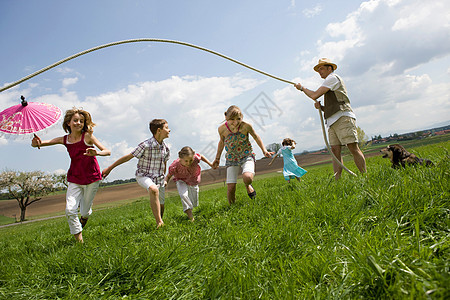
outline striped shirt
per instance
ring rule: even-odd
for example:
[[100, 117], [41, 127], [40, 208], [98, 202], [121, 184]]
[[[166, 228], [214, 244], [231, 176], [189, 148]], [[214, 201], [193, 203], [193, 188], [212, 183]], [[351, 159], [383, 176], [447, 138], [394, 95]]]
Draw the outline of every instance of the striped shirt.
[[135, 175], [137, 176], [150, 177], [155, 184], [163, 184], [164, 180], [164, 176], [166, 164], [169, 159], [170, 155], [170, 150], [164, 141], [159, 145], [158, 141], [153, 137], [140, 143], [131, 153], [134, 157], [138, 158], [137, 169]]

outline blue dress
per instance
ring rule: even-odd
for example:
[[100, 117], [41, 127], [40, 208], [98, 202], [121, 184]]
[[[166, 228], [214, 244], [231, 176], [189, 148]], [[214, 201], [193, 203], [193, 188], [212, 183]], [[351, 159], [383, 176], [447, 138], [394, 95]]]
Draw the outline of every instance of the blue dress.
[[298, 166], [297, 162], [292, 152], [291, 147], [292, 146], [282, 146], [277, 153], [277, 155], [282, 154], [284, 163], [283, 174], [285, 180], [289, 180], [297, 177], [301, 177], [308, 172], [302, 168]]

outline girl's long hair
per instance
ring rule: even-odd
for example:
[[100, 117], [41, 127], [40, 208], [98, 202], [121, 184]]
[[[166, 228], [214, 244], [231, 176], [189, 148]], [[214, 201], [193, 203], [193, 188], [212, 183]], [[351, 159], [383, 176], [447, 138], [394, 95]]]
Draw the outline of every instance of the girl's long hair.
[[92, 133], [93, 131], [93, 127], [97, 125], [92, 121], [92, 118], [90, 114], [90, 113], [80, 108], [73, 107], [73, 108], [66, 111], [64, 118], [63, 124], [63, 128], [66, 133], [71, 133], [71, 130], [69, 125], [68, 124], [71, 120], [74, 115], [78, 113], [80, 115], [84, 116], [84, 125], [82, 131], [83, 132], [87, 132]]
[[241, 110], [238, 106], [234, 105], [233, 105], [231, 106], [230, 106], [224, 114], [225, 114], [225, 119], [228, 120], [233, 119], [237, 117], [243, 118], [243, 115]]

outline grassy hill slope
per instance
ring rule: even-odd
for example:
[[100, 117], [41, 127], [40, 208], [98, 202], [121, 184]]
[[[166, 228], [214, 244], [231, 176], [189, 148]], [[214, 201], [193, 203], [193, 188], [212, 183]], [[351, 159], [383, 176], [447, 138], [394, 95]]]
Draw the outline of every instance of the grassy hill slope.
[[249, 200], [242, 184], [238, 184], [237, 203], [231, 207], [227, 204], [225, 187], [201, 191], [200, 207], [194, 211], [196, 218], [194, 223], [189, 222], [182, 211], [178, 196], [166, 199], [165, 227], [157, 230], [146, 198], [140, 198], [132, 203], [94, 213], [83, 233], [85, 244], [76, 244], [68, 231], [66, 220], [57, 219], [0, 229], [0, 298], [19, 299], [63, 298], [70, 299], [113, 299], [127, 297], [134, 299], [312, 299], [348, 298], [378, 299], [382, 298], [443, 299], [450, 297], [449, 255], [450, 195], [449, 153], [450, 141], [440, 144], [413, 149], [418, 156], [432, 158], [437, 166], [430, 168], [423, 167], [394, 170], [380, 157], [368, 158], [368, 176], [351, 177], [346, 173], [339, 182], [334, 181], [328, 165], [311, 168], [300, 183], [287, 185], [281, 176], [256, 180], [254, 186], [258, 193], [257, 200]]

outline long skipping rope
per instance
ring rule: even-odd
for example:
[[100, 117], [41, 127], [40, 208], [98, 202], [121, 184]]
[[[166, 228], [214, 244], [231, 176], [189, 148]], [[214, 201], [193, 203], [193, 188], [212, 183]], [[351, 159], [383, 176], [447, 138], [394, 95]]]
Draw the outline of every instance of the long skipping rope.
[[[212, 50], [192, 44], [180, 41], [163, 39], [147, 38], [142, 38], [138, 39], [132, 39], [119, 41], [106, 44], [95, 47], [78, 53], [68, 57], [48, 66], [4, 87], [0, 88], [0, 92], [2, 92], [17, 85], [34, 77], [59, 65], [73, 59], [91, 52], [116, 45], [139, 42], [155, 42], [177, 44], [190, 47], [216, 55], [259, 73], [277, 80], [290, 84], [295, 85], [295, 83], [272, 75], [252, 67], [234, 59]], [[318, 110], [320, 117], [323, 136], [326, 146], [334, 161], [350, 174], [355, 176], [357, 175], [343, 165], [341, 161], [336, 158], [331, 149], [327, 140], [323, 116], [321, 110]], [[313, 99], [316, 103], [318, 101]]]

